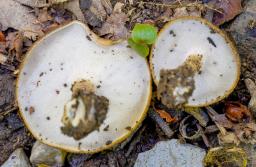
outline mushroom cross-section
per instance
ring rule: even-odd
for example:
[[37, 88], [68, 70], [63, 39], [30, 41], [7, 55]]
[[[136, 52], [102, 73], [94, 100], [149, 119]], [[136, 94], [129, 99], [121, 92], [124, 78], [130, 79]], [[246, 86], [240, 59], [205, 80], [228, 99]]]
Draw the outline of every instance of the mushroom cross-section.
[[72, 152], [89, 153], [93, 153], [108, 149], [123, 141], [136, 130], [146, 114], [151, 97], [151, 81], [150, 72], [146, 60], [139, 55], [127, 46], [127, 42], [114, 42], [99, 38], [82, 23], [74, 21], [50, 33], [36, 43], [27, 54], [24, 61], [21, 66], [16, 88], [17, 98], [21, 115], [26, 125], [33, 135], [35, 137], [46, 144]]
[[224, 32], [204, 19], [192, 17], [184, 17], [172, 21], [163, 27], [159, 34], [155, 44], [152, 48], [150, 62], [153, 78], [157, 86], [157, 94], [162, 103], [171, 108], [182, 107], [198, 107], [210, 105], [228, 96], [234, 89], [239, 79], [240, 73], [240, 59], [235, 47], [231, 41]]

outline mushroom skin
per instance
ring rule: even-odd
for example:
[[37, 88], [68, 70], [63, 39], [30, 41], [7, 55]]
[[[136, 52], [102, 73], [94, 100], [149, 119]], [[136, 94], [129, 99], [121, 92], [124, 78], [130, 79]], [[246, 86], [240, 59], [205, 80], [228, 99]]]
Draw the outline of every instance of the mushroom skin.
[[[158, 99], [161, 95], [161, 101], [171, 108], [175, 108], [178, 106], [183, 108], [190, 107], [204, 107], [215, 103], [227, 97], [235, 88], [239, 80], [241, 66], [239, 54], [233, 42], [226, 33], [206, 20], [198, 17], [188, 16], [190, 17], [181, 17], [173, 20], [166, 24], [160, 31], [156, 40], [156, 41], [152, 47], [150, 57], [150, 66], [153, 80], [158, 88]], [[184, 64], [191, 55], [202, 55], [201, 65], [200, 70], [196, 71], [191, 70], [186, 72]], [[174, 84], [170, 86], [167, 85], [167, 80], [169, 84]], [[175, 69], [178, 74], [174, 74]], [[161, 77], [164, 77], [161, 82], [160, 84]], [[178, 98], [174, 100], [171, 98]]]
[[[69, 152], [78, 153], [96, 153], [104, 150], [111, 149], [124, 141], [137, 130], [146, 116], [149, 107], [152, 94], [152, 86], [150, 70], [146, 60], [129, 47], [127, 41], [113, 41], [102, 39], [95, 34], [83, 23], [76, 21], [72, 21], [51, 32], [41, 39], [36, 42], [27, 53], [24, 60], [21, 64], [16, 86], [16, 94], [18, 105], [20, 109], [20, 114], [26, 126], [35, 138], [43, 143]], [[62, 121], [64, 106], [72, 99], [75, 82], [82, 80], [89, 80], [95, 87], [95, 95], [106, 97], [109, 101], [107, 113], [105, 119], [98, 129], [91, 132], [86, 136], [78, 140], [64, 134], [60, 128], [65, 126]], [[29, 111], [30, 107], [34, 109], [32, 115]]]
[[182, 65], [174, 69], [161, 69], [160, 74], [160, 79], [159, 84], [157, 90], [157, 95], [158, 99], [160, 99], [163, 104], [170, 108], [181, 108], [187, 103], [189, 98], [192, 94], [195, 88], [195, 83], [194, 78], [195, 74], [200, 73], [202, 57], [203, 56], [199, 54], [197, 55], [192, 55], [188, 57]]
[[62, 117], [62, 123], [65, 125], [61, 129], [62, 133], [69, 136], [73, 137], [75, 140], [79, 140], [83, 138], [93, 131], [98, 129], [105, 119], [107, 114], [109, 104], [109, 100], [103, 96], [99, 96], [95, 94], [95, 88], [93, 84], [88, 80], [84, 80], [75, 82], [71, 89], [73, 94], [71, 100], [67, 102], [64, 108], [64, 113]]

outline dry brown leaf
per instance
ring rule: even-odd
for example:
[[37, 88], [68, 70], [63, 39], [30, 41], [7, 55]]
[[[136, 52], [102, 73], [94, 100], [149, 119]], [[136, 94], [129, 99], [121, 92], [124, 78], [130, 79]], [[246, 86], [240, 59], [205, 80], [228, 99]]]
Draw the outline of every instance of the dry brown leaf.
[[64, 4], [64, 9], [66, 9], [73, 13], [77, 18], [79, 20], [83, 22], [85, 22], [84, 14], [82, 12], [80, 8], [79, 0], [74, 0], [70, 1]]
[[66, 2], [69, 0], [13, 0], [21, 4], [32, 7], [45, 7], [49, 6], [53, 4], [57, 4]]
[[213, 4], [214, 8], [220, 11], [222, 11], [222, 13], [218, 12], [214, 12], [213, 18], [212, 22], [217, 25], [220, 25], [228, 21], [229, 21], [234, 18], [234, 17], [242, 12], [241, 0], [214, 0], [209, 3], [212, 4]]
[[250, 93], [251, 97], [250, 101], [248, 107], [249, 105], [249, 108], [252, 112], [255, 117], [256, 115], [256, 85], [254, 81], [248, 78], [244, 80], [246, 81], [245, 82], [246, 86]]
[[92, 26], [97, 27], [101, 27], [103, 22], [106, 20], [107, 16], [107, 14], [103, 5], [101, 1], [102, 0], [79, 0], [80, 6], [81, 9], [84, 14], [84, 15], [86, 22]]
[[1, 53], [0, 54], [0, 64], [5, 64], [8, 59], [7, 59], [6, 55], [5, 55]]
[[41, 23], [52, 20], [53, 19], [51, 15], [49, 15], [47, 8], [43, 8], [43, 9], [39, 11], [38, 18], [37, 18], [40, 23]]
[[13, 0], [21, 4], [32, 7], [43, 7], [48, 6], [47, 0]]
[[8, 33], [8, 36], [6, 38], [7, 42], [7, 46], [9, 49], [9, 55], [15, 55], [18, 60], [20, 60], [22, 54], [23, 44], [23, 34], [20, 32], [14, 32], [12, 33]]
[[68, 1], [70, 0], [48, 0], [50, 4], [56, 4], [63, 3]]
[[173, 117], [165, 111], [163, 110], [156, 109], [156, 111], [160, 116], [161, 118], [166, 119], [164, 120], [168, 123], [172, 123], [177, 121], [176, 118]]
[[5, 36], [0, 30], [0, 42], [5, 42]]
[[114, 7], [114, 12], [121, 13], [124, 6], [124, 3], [118, 2], [117, 2]]
[[[107, 13], [107, 14], [111, 14], [113, 10], [112, 4], [111, 4], [110, 0], [101, 0], [101, 2], [105, 9]], [[118, 3], [118, 2], [117, 1], [117, 3]]]
[[108, 16], [108, 18], [101, 28], [99, 29], [99, 33], [101, 36], [104, 35], [110, 35], [111, 39], [115, 40], [122, 39], [126, 39], [128, 37], [129, 33], [126, 27], [125, 26], [126, 21], [128, 21], [128, 18], [126, 14], [122, 13], [121, 13], [113, 12], [109, 18]]
[[218, 139], [220, 144], [234, 144], [239, 145], [240, 143], [240, 142], [237, 136], [232, 132], [228, 132], [224, 134], [220, 133], [218, 135]]
[[233, 127], [233, 123], [226, 118], [225, 114], [217, 114], [219, 115], [215, 115], [212, 117], [214, 121], [220, 125], [220, 126], [230, 129]]
[[28, 31], [36, 33], [40, 33], [40, 29], [41, 29], [40, 25], [36, 24], [37, 20], [35, 16], [31, 13], [30, 9], [26, 7], [15, 1], [11, 0], [8, 0], [4, 1], [0, 1], [0, 20], [2, 27], [3, 30], [5, 30], [9, 27], [11, 27], [17, 30], [22, 31]]
[[245, 119], [251, 120], [252, 119], [252, 115], [247, 107], [238, 102], [227, 102], [225, 105], [225, 115], [231, 120], [235, 122], [241, 122]]
[[16, 58], [19, 60], [21, 60], [22, 51], [23, 45], [23, 35], [20, 33], [18, 33], [14, 41], [14, 48], [16, 52]]
[[48, 28], [43, 30], [46, 32], [50, 32], [58, 28], [60, 26], [56, 23], [54, 23], [49, 26], [46, 27]]
[[252, 122], [250, 123], [245, 123], [235, 124], [234, 127], [234, 132], [241, 142], [253, 144], [256, 144], [256, 124]]
[[178, 8], [174, 9], [173, 19], [174, 18], [176, 18], [186, 16], [192, 16], [201, 17], [201, 11], [199, 9], [195, 8], [180, 7], [182, 8]]

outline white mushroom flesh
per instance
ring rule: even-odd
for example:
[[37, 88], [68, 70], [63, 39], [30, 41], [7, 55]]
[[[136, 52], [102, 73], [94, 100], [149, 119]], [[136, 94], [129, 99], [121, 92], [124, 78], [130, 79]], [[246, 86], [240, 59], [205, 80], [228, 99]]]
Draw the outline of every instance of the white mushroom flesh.
[[[190, 74], [194, 81], [194, 89], [191, 96], [187, 100], [185, 105], [190, 106], [205, 106], [206, 104], [210, 104], [217, 101], [227, 95], [227, 92], [231, 92], [230, 90], [234, 89], [235, 86], [239, 77], [240, 67], [240, 63], [239, 58], [230, 40], [225, 35], [221, 35], [219, 30], [215, 30], [204, 22], [196, 19], [179, 19], [167, 24], [160, 33], [152, 51], [151, 63], [151, 67], [153, 71], [153, 78], [158, 86], [160, 79], [160, 70], [175, 70], [182, 66], [189, 56], [196, 55], [201, 55], [202, 57], [200, 70], [197, 71], [195, 75]], [[186, 92], [187, 87], [179, 87], [179, 85], [175, 85], [176, 89], [174, 93], [181, 92]]]
[[[139, 123], [145, 115], [151, 95], [151, 83], [150, 72], [146, 60], [138, 55], [123, 42], [115, 45], [105, 46], [96, 44], [90, 32], [82, 23], [77, 22], [73, 22], [49, 34], [37, 43], [29, 52], [20, 71], [17, 88], [17, 96], [22, 116], [27, 126], [35, 137], [47, 144], [74, 152], [95, 152], [103, 150], [109, 147], [124, 140]], [[80, 80], [88, 80], [93, 83], [96, 88], [95, 93], [99, 96], [104, 96], [109, 100], [109, 104], [106, 118], [99, 128], [78, 141], [62, 133], [61, 128], [63, 124], [61, 120], [64, 112], [64, 106], [71, 100], [72, 94], [71, 88], [73, 83]], [[28, 112], [33, 107], [34, 113]], [[79, 112], [78, 119], [83, 113]], [[76, 118], [72, 123], [77, 124]], [[85, 106], [80, 106], [79, 110]]]

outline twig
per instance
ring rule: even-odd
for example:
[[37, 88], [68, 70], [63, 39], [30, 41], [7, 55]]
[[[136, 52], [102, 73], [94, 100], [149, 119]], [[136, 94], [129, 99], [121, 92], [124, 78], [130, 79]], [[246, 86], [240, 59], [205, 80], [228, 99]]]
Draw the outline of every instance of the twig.
[[184, 7], [197, 7], [201, 8], [200, 7], [204, 8], [204, 7], [209, 9], [212, 10], [213, 10], [221, 14], [223, 14], [223, 12], [210, 6], [206, 4], [202, 4], [198, 2], [190, 3], [186, 3], [182, 4], [181, 2], [178, 4], [172, 3], [174, 4], [165, 4], [159, 3], [149, 2], [145, 2], [141, 1], [137, 3], [144, 4], [159, 6], [162, 6], [167, 7], [172, 9]]
[[14, 111], [18, 109], [18, 107], [17, 106], [13, 106], [13, 107], [5, 111], [0, 113], [0, 116], [5, 116]]
[[227, 130], [216, 121], [215, 122], [214, 116], [218, 114], [212, 107], [209, 106], [205, 108], [207, 109], [209, 115], [219, 129], [222, 135], [226, 135], [227, 134]]
[[139, 141], [140, 141], [142, 134], [144, 131], [146, 127], [147, 126], [144, 126], [139, 130], [138, 135], [137, 133], [134, 139], [133, 139], [129, 145], [129, 147], [126, 153], [125, 154], [126, 157], [128, 157], [131, 153]]
[[208, 148], [212, 147], [212, 146], [210, 142], [207, 137], [203, 131], [203, 128], [199, 125], [201, 124], [196, 124], [198, 129], [203, 132], [201, 135], [203, 140], [205, 144]]
[[168, 138], [171, 138], [174, 134], [174, 132], [169, 126], [153, 109], [154, 108], [150, 108], [149, 111], [149, 117], [157, 123]]

